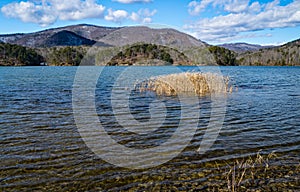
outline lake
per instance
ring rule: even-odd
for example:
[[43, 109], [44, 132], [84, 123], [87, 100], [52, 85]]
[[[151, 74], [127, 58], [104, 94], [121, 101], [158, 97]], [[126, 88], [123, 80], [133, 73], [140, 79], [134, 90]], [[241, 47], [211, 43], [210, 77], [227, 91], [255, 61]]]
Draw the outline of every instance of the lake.
[[[299, 190], [300, 154], [300, 67], [164, 67], [0, 67], [0, 181], [1, 191], [29, 191], [33, 190], [58, 191], [109, 191], [132, 190], [137, 191], [150, 190], [154, 191], [163, 190], [210, 190], [227, 189], [231, 167], [246, 159], [259, 157], [263, 159], [260, 163], [254, 163], [256, 170], [248, 169], [245, 176], [235, 173], [235, 177], [244, 178], [240, 185], [255, 190]], [[131, 90], [130, 84], [153, 76], [180, 72], [182, 71], [218, 71], [231, 78], [230, 83], [235, 87], [234, 91], [219, 98], [211, 96], [195, 97], [158, 96], [151, 92], [139, 93]], [[101, 126], [106, 133], [100, 136], [93, 135], [94, 125]], [[142, 151], [146, 153], [136, 155], [130, 151]], [[200, 146], [205, 149], [204, 153], [197, 152]], [[168, 140], [173, 141], [161, 148]], [[152, 148], [159, 149], [159, 153], [154, 152]], [[220, 121], [214, 124], [214, 117]], [[212, 126], [211, 132], [207, 131], [209, 126]], [[110, 139], [115, 142], [110, 147]], [[214, 125], [221, 128], [214, 130]], [[91, 104], [92, 107], [81, 104]], [[172, 137], [179, 131], [176, 137]]]

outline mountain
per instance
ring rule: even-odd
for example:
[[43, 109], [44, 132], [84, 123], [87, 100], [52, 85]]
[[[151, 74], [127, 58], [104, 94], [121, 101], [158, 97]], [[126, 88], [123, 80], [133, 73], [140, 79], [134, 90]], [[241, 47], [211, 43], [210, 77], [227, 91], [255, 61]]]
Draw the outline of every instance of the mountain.
[[[268, 46], [253, 45], [245, 43], [225, 44], [217, 46], [212, 46], [187, 34], [181, 32], [174, 29], [155, 29], [141, 26], [129, 27], [106, 27], [91, 25], [81, 24], [76, 25], [50, 29], [32, 33], [20, 33], [4, 35], [0, 35], [0, 42], [4, 42], [0, 51], [0, 61], [5, 64], [8, 60], [10, 65], [38, 65], [40, 61], [45, 62], [50, 65], [78, 65], [83, 57], [88, 53], [90, 57], [95, 56], [101, 65], [105, 65], [111, 60], [112, 65], [116, 64], [119, 65], [124, 64], [128, 65], [135, 64], [134, 61], [154, 59], [158, 60], [162, 59], [175, 65], [300, 65], [300, 39], [294, 41], [281, 46], [274, 47]], [[141, 53], [135, 45], [143, 45], [139, 49], [144, 50], [143, 46], [147, 46], [146, 52]], [[31, 57], [37, 54], [43, 58], [36, 61]], [[92, 45], [96, 45], [92, 51], [88, 51]], [[12, 43], [21, 47], [10, 46]], [[111, 58], [119, 54], [120, 57]], [[94, 65], [91, 61], [88, 65]], [[159, 47], [152, 47], [155, 45]], [[131, 52], [131, 59], [129, 56]]]
[[[199, 64], [203, 65], [207, 63], [199, 56], [200, 52], [206, 55], [206, 51], [201, 51], [208, 48], [209, 45], [187, 34], [178, 31], [174, 29], [155, 29], [147, 27], [105, 27], [92, 25], [80, 24], [81, 25], [76, 25], [50, 29], [32, 33], [23, 33], [0, 35], [0, 41], [1, 41], [7, 44], [13, 44], [29, 48], [34, 48], [45, 60], [48, 65], [76, 65], [83, 54], [85, 54], [89, 46], [95, 45], [95, 48], [100, 49], [97, 54], [105, 54], [110, 51], [118, 53], [118, 51], [136, 44], [147, 44], [163, 46], [153, 50], [160, 54], [153, 56], [160, 58], [161, 57], [166, 59], [171, 56], [175, 64], [197, 64], [186, 59], [187, 57], [181, 57], [180, 53], [175, 51], [184, 51], [186, 52], [181, 54], [188, 54], [189, 57], [193, 57], [192, 61], [197, 60]], [[137, 54], [136, 59], [138, 60], [149, 57], [149, 55]], [[72, 46], [72, 49], [63, 49], [68, 46]], [[121, 59], [116, 58], [116, 62]], [[131, 61], [127, 57], [127, 61]]]
[[207, 44], [191, 36], [173, 29], [155, 29], [147, 27], [140, 26], [136, 27], [125, 27], [114, 31], [110, 33], [101, 39], [102, 42], [108, 44], [115, 46], [123, 46], [129, 44], [140, 43], [140, 42], [159, 45], [168, 46], [172, 48], [176, 48], [181, 50], [196, 47], [203, 47], [201, 48], [207, 47]]
[[281, 46], [262, 49], [255, 51], [242, 53], [237, 56], [237, 59], [240, 65], [255, 65], [286, 66], [299, 66], [300, 64], [300, 39], [296, 40], [288, 43]]
[[93, 45], [92, 41], [96, 42], [98, 46], [122, 46], [137, 43], [150, 43], [167, 46], [180, 49], [185, 49], [195, 47], [206, 47], [207, 44], [191, 36], [173, 29], [154, 29], [146, 27], [104, 27], [92, 25], [81, 24], [70, 26], [50, 29], [38, 32], [25, 34], [18, 34], [0, 35], [0, 40], [6, 43], [15, 44], [28, 47], [37, 47], [60, 46], [68, 46], [72, 45], [76, 46], [81, 45]]
[[57, 46], [75, 46], [86, 45], [90, 46], [96, 43], [96, 41], [85, 38], [76, 34], [76, 33], [69, 31], [64, 30], [56, 33], [44, 41], [43, 45], [48, 47]]
[[264, 46], [256, 44], [240, 43], [231, 43], [229, 44], [224, 44], [218, 45], [218, 46], [228, 49], [237, 53], [241, 53], [249, 51], [257, 51], [261, 49], [270, 48], [274, 46]]
[[[75, 34], [77, 35], [76, 39], [77, 43], [80, 38], [83, 42], [87, 42], [83, 39], [86, 39], [97, 42], [102, 38], [108, 34], [116, 30], [120, 29], [121, 28], [105, 27], [97, 26], [93, 25], [81, 24], [80, 25], [76, 25], [57, 28], [49, 29], [42, 31], [31, 33], [22, 33], [14, 34], [0, 35], [0, 41], [1, 41], [5, 43], [15, 44], [28, 47], [48, 47], [47, 43], [52, 41], [53, 37], [53, 35], [55, 39], [55, 34], [60, 33], [64, 31], [68, 31], [73, 33], [72, 35], [68, 34], [74, 37], [74, 33]], [[59, 44], [51, 44], [51, 46], [67, 46], [73, 42], [65, 42], [65, 44], [61, 42], [56, 42]], [[70, 40], [74, 41], [74, 38], [70, 38]]]

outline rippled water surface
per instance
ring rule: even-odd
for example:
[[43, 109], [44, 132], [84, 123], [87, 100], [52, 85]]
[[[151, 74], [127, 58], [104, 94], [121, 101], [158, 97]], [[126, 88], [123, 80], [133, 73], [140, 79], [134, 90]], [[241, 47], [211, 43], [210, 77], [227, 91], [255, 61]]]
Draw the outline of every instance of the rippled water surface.
[[[299, 167], [300, 155], [300, 67], [220, 67], [222, 74], [227, 75], [231, 78], [231, 84], [238, 88], [226, 96], [226, 112], [222, 128], [215, 142], [207, 152], [201, 155], [197, 152], [209, 124], [213, 109], [212, 98], [208, 96], [199, 98], [197, 105], [181, 102], [180, 98], [159, 96], [149, 92], [141, 94], [133, 92], [129, 95], [129, 100], [122, 97], [122, 92], [130, 90], [126, 85], [127, 80], [135, 81], [161, 74], [168, 74], [180, 71], [202, 70], [206, 71], [210, 68], [180, 67], [136, 67], [132, 68], [120, 67], [85, 67], [80, 70], [103, 71], [94, 90], [95, 96], [95, 106], [97, 119], [111, 137], [120, 144], [132, 149], [147, 149], [159, 146], [168, 141], [179, 126], [183, 117], [185, 130], [181, 133], [188, 135], [189, 128], [197, 121], [197, 129], [191, 141], [178, 156], [168, 162], [153, 168], [133, 170], [119, 167], [106, 162], [94, 154], [81, 137], [75, 122], [72, 105], [72, 89], [78, 84], [73, 84], [78, 67], [1, 67], [0, 73], [0, 190], [8, 191], [29, 190], [98, 191], [139, 190], [178, 190], [205, 189], [212, 182], [215, 186], [222, 185], [222, 169], [226, 170], [226, 162], [219, 166], [215, 164], [255, 155], [259, 152], [263, 154], [277, 153], [282, 159], [290, 159], [273, 162], [279, 166], [284, 166], [288, 163], [292, 166]], [[89, 88], [89, 73], [85, 73], [87, 77], [82, 79]], [[130, 103], [128, 111], [120, 110], [126, 102]], [[144, 124], [142, 134], [137, 134], [129, 130], [138, 130]], [[291, 178], [294, 187], [299, 186], [299, 180]], [[283, 180], [276, 177], [279, 182], [286, 182], [287, 177], [282, 176]], [[125, 121], [129, 114], [135, 121]], [[291, 175], [298, 179], [300, 174], [295, 172]], [[84, 101], [88, 100], [89, 95], [85, 95]], [[195, 120], [195, 110], [199, 117]], [[190, 115], [182, 115], [183, 111]], [[112, 101], [117, 104], [112, 106]]]

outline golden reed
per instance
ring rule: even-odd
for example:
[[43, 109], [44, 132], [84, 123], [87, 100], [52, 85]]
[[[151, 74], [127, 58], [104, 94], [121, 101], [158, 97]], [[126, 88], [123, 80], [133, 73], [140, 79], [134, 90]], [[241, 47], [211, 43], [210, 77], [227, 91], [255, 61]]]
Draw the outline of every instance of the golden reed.
[[152, 91], [159, 95], [172, 96], [180, 94], [192, 94], [202, 96], [209, 94], [218, 93], [225, 93], [232, 92], [233, 87], [229, 85], [229, 77], [213, 73], [189, 72], [184, 72], [182, 73], [165, 75], [154, 77], [142, 82], [136, 83], [136, 90], [141, 92]]

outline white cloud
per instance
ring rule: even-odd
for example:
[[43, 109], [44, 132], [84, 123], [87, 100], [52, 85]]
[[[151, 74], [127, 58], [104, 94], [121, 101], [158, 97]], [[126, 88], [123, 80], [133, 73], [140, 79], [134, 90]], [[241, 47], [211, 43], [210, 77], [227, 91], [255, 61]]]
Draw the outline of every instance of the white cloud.
[[57, 18], [57, 17], [52, 14], [51, 13], [51, 8], [48, 6], [37, 5], [31, 2], [25, 2], [21, 1], [20, 3], [13, 3], [2, 7], [1, 10], [6, 16], [14, 18], [18, 18], [25, 22], [30, 22], [37, 23], [43, 26], [44, 25], [50, 24], [55, 22]]
[[140, 15], [148, 17], [150, 17], [154, 16], [157, 12], [157, 10], [156, 9], [152, 11], [151, 11], [148, 9], [141, 9], [138, 11], [139, 15]]
[[151, 23], [152, 22], [152, 18], [147, 17], [143, 19], [142, 23], [145, 23], [143, 24], [147, 23]]
[[138, 22], [140, 19], [140, 17], [137, 13], [133, 12], [130, 17], [130, 19], [136, 22]]
[[[6, 5], [1, 8], [1, 12], [8, 17], [12, 18], [16, 18], [26, 22], [36, 23], [40, 25], [45, 27], [50, 25], [54, 23], [58, 20], [79, 20], [89, 18], [104, 18], [105, 20], [117, 23], [121, 23], [126, 20], [131, 20], [137, 23], [152, 23], [152, 17], [156, 14], [156, 10], [151, 11], [148, 9], [140, 9], [139, 11], [130, 13], [124, 10], [118, 10], [108, 9], [108, 14], [104, 16], [105, 7], [94, 0], [41, 0], [43, 1], [35, 0], [29, 0], [27, 1], [22, 1], [18, 3], [11, 3]], [[118, 0], [124, 3], [145, 2], [150, 2], [153, 0]]]
[[245, 11], [248, 9], [249, 1], [250, 0], [233, 0], [224, 5], [224, 10], [229, 12], [233, 12], [237, 13]]
[[105, 16], [105, 20], [110, 21], [117, 23], [121, 23], [126, 20], [130, 20], [133, 21], [137, 23], [143, 23], [143, 24], [152, 22], [152, 18], [157, 12], [157, 10], [150, 11], [149, 9], [141, 9], [137, 12], [132, 12], [130, 15], [127, 11], [123, 10], [117, 10], [115, 11], [111, 9], [108, 9], [108, 15]]
[[254, 2], [250, 5], [249, 10], [249, 12], [260, 12], [261, 10], [261, 4], [260, 6], [259, 2]]
[[[288, 27], [292, 27], [300, 25], [300, 1], [294, 1], [284, 6], [280, 6], [278, 0], [273, 1], [269, 3], [263, 4], [254, 1], [251, 5], [248, 1], [240, 1], [238, 4], [236, 0], [217, 0], [218, 5], [221, 5], [221, 1], [223, 2], [222, 7], [224, 11], [230, 11], [228, 14], [216, 16], [212, 18], [204, 18], [186, 25], [183, 27], [187, 30], [189, 30], [199, 38], [206, 41], [210, 41], [214, 42], [219, 41], [227, 41], [228, 39], [232, 39], [242, 37], [241, 33], [248, 32], [257, 31], [267, 29], [279, 28]], [[199, 13], [204, 10], [196, 9], [194, 5], [200, 5], [196, 2], [191, 2], [195, 8], [193, 13]], [[231, 5], [224, 4], [225, 1], [228, 2], [236, 2], [237, 6], [235, 7]], [[200, 4], [203, 3], [201, 0]], [[210, 0], [206, 0], [207, 2]], [[246, 7], [243, 5], [247, 5]]]
[[108, 15], [105, 16], [105, 20], [114, 22], [119, 23], [120, 23], [124, 20], [128, 18], [128, 12], [124, 10], [119, 10], [113, 11], [112, 9], [108, 9]]
[[59, 14], [59, 18], [62, 20], [78, 20], [88, 18], [93, 18], [102, 17], [105, 9], [105, 7], [96, 3], [95, 0], [87, 0], [83, 1], [79, 0], [71, 0], [73, 1], [67, 0], [51, 0], [53, 3], [54, 8], [59, 12], [61, 12], [64, 14]]
[[188, 4], [189, 9], [188, 10], [191, 15], [197, 15], [204, 11], [210, 6], [211, 6], [214, 8], [219, 8], [227, 12], [233, 12], [235, 13], [251, 11], [260, 9], [260, 5], [259, 2], [254, 2], [250, 5], [251, 9], [249, 9], [250, 0], [203, 0], [199, 1], [193, 1]]
[[120, 3], [128, 4], [135, 3], [148, 3], [153, 1], [151, 0], [112, 0]]
[[199, 2], [195, 1], [193, 1], [188, 4], [189, 9], [189, 13], [192, 15], [196, 15], [203, 11], [208, 5], [214, 2], [214, 0], [203, 0]]
[[275, 0], [271, 2], [266, 4], [265, 7], [266, 10], [271, 10], [272, 9], [280, 4], [280, 1], [279, 0]]
[[157, 10], [150, 11], [149, 9], [141, 9], [136, 13], [137, 12], [132, 12], [131, 16], [130, 17], [131, 20], [138, 23], [143, 23], [143, 24], [147, 23], [151, 23], [152, 22], [152, 18], [157, 12]]
[[53, 24], [57, 20], [78, 20], [82, 19], [91, 18], [103, 17], [103, 15], [105, 8], [104, 6], [96, 3], [95, 0], [74, 0], [71, 2], [68, 0], [43, 0], [42, 2], [34, 1], [22, 1], [18, 3], [11, 3], [6, 5], [1, 8], [2, 13], [8, 17], [15, 18], [19, 19], [25, 22], [29, 22], [36, 23], [42, 26], [47, 26]]

